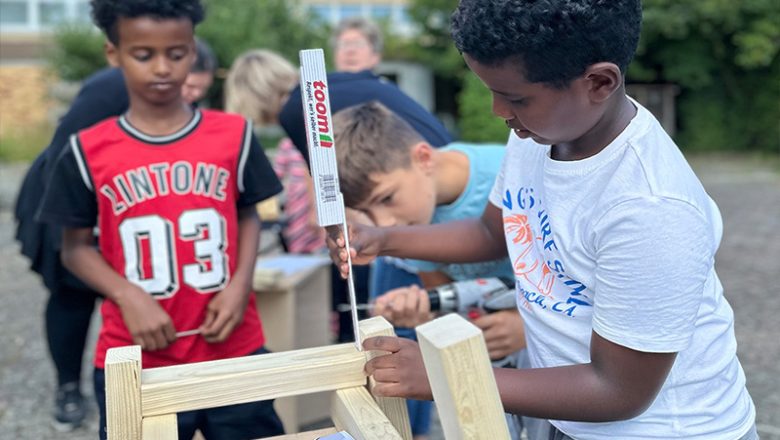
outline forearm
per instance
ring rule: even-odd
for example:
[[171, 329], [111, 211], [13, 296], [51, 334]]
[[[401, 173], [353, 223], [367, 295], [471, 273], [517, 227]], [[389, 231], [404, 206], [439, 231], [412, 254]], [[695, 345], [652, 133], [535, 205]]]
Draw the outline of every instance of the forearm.
[[100, 253], [92, 245], [78, 244], [70, 244], [64, 243], [61, 256], [63, 265], [80, 279], [95, 290], [116, 303], [120, 303], [124, 295], [131, 291], [134, 286], [119, 274], [105, 261]]
[[507, 369], [495, 369], [496, 378], [504, 406], [510, 412], [542, 418], [594, 422], [624, 420], [641, 414], [651, 404], [662, 387], [676, 359], [676, 353], [656, 353], [636, 351], [609, 341], [593, 332], [591, 338], [590, 363], [552, 368], [511, 370]]
[[498, 239], [493, 235], [481, 219], [469, 219], [455, 222], [425, 226], [392, 227], [385, 229], [385, 239], [380, 254], [385, 255], [446, 263], [468, 263], [493, 260], [506, 256], [506, 247], [502, 236]]
[[631, 398], [622, 390], [599, 377], [591, 363], [570, 366], [536, 369], [516, 369], [498, 368], [494, 369], [499, 391], [504, 408], [508, 412], [536, 418], [593, 422], [602, 422], [628, 419], [641, 413], [644, 408], [629, 408], [625, 402]]
[[241, 291], [248, 293], [252, 290], [252, 284], [253, 274], [257, 257], [260, 236], [261, 224], [254, 207], [242, 208], [239, 212], [238, 247], [238, 258], [235, 272], [233, 273], [231, 283], [237, 283], [242, 287]]

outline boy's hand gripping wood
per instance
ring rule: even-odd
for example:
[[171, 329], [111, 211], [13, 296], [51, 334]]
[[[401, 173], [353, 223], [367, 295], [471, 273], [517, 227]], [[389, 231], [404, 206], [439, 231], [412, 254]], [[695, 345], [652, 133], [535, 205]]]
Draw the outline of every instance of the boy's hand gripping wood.
[[[349, 237], [343, 196], [340, 191], [332, 125], [332, 121], [323, 49], [312, 49], [299, 51], [301, 66], [300, 85], [311, 168], [311, 175], [314, 183], [317, 217], [319, 226], [324, 227], [341, 225], [347, 250], [349, 247]], [[358, 329], [358, 319], [351, 257], [347, 251], [348, 277], [348, 286], [355, 343], [358, 350], [363, 351]]]
[[[373, 377], [369, 376], [368, 388], [381, 409], [388, 418], [404, 440], [412, 440], [412, 434], [408, 411], [405, 399], [401, 398], [376, 396], [373, 391], [376, 382]], [[396, 336], [391, 324], [385, 319], [380, 316], [360, 321], [360, 335], [362, 340], [377, 336]], [[367, 360], [386, 354], [386, 352], [374, 351], [368, 351], [366, 355]]]
[[420, 326], [416, 330], [428, 377], [445, 436], [448, 440], [459, 439], [490, 440], [509, 439], [509, 434], [498, 390], [483, 336], [479, 329], [457, 314], [450, 314]]

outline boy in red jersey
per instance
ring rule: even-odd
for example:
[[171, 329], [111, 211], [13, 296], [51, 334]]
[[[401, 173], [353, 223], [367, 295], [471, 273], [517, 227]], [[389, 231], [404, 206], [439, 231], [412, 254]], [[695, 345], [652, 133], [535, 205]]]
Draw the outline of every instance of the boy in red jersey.
[[[261, 227], [253, 205], [281, 191], [281, 186], [251, 130], [251, 124], [238, 116], [192, 108], [181, 98], [182, 85], [195, 58], [193, 28], [204, 16], [199, 0], [92, 0], [93, 18], [107, 35], [106, 54], [111, 64], [122, 68], [131, 102], [127, 113], [78, 132], [59, 157], [41, 207], [40, 219], [64, 225], [62, 256], [64, 266], [106, 297], [101, 309], [103, 320], [95, 356], [95, 392], [101, 411], [101, 438], [105, 438], [104, 360], [108, 348], [137, 344], [142, 347], [144, 368], [236, 357], [262, 352], [264, 340], [250, 285]], [[179, 437], [190, 439], [197, 428], [209, 438], [254, 438], [280, 434], [284, 431], [269, 401], [179, 414]], [[198, 329], [201, 334], [177, 339], [176, 332]], [[99, 250], [94, 247], [93, 227], [99, 227]]]

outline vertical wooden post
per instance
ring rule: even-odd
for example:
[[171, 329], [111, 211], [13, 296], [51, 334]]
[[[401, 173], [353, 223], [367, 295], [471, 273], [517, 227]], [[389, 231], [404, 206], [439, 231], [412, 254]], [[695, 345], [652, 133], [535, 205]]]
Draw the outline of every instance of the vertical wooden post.
[[105, 364], [106, 394], [106, 409], [108, 438], [112, 440], [141, 440], [142, 436], [141, 389], [140, 383], [141, 377], [141, 346], [128, 346], [109, 349], [107, 353]]
[[[379, 406], [404, 439], [405, 440], [412, 440], [412, 435], [406, 400], [402, 398], [380, 397], [374, 395], [373, 390], [375, 383], [374, 377], [369, 377], [368, 388]], [[387, 320], [382, 317], [375, 317], [360, 321], [359, 329], [361, 340], [377, 336], [396, 336], [392, 326]], [[386, 352], [372, 351], [367, 353], [367, 360], [386, 354]]]
[[143, 440], [178, 440], [178, 434], [177, 415], [173, 413], [156, 416], [150, 416], [142, 418], [142, 436]]
[[483, 336], [480, 330], [457, 314], [450, 314], [417, 327], [416, 330], [426, 369], [445, 437], [449, 440], [463, 439], [476, 440], [487, 440], [510, 439], [503, 408]]

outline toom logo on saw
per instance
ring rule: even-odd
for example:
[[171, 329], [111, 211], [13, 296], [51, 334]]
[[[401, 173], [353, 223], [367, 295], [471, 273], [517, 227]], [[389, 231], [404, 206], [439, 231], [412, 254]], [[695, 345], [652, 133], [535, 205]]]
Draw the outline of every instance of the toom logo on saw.
[[327, 97], [324, 90], [326, 87], [322, 81], [314, 81], [312, 85], [314, 89], [314, 96], [316, 101], [315, 108], [317, 115], [317, 124], [319, 133], [320, 147], [331, 148], [333, 145], [333, 140], [330, 133], [328, 116]]

